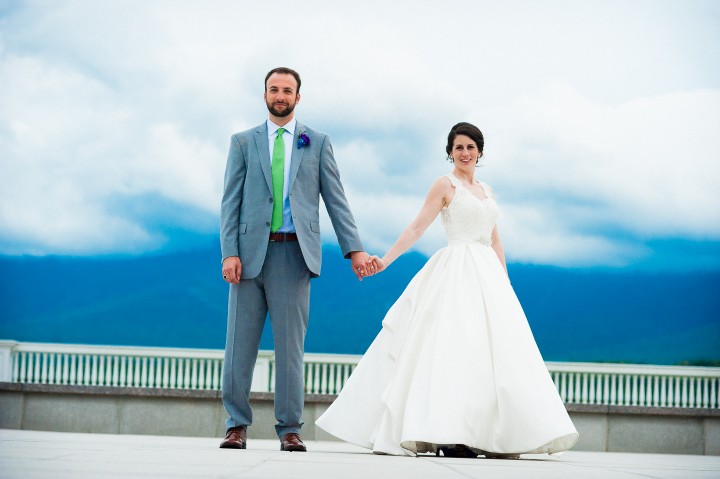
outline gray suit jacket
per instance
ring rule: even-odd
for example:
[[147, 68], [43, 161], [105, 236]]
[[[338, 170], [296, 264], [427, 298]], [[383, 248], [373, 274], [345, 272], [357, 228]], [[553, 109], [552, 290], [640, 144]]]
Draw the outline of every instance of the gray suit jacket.
[[[265, 122], [259, 126], [232, 136], [225, 174], [224, 191], [221, 207], [221, 249], [223, 259], [229, 256], [238, 256], [243, 264], [242, 279], [250, 279], [259, 275], [265, 258], [269, 239], [273, 200], [271, 170], [267, 126]], [[321, 243], [319, 217], [319, 199], [321, 195], [331, 220], [343, 254], [347, 259], [351, 251], [364, 251], [341, 182], [330, 140], [327, 135], [309, 128], [297, 122], [291, 158], [291, 168], [289, 176], [289, 197], [293, 220], [303, 256], [308, 268], [313, 276], [319, 276], [321, 268]], [[306, 134], [310, 139], [310, 144], [298, 149], [297, 142], [300, 134]]]

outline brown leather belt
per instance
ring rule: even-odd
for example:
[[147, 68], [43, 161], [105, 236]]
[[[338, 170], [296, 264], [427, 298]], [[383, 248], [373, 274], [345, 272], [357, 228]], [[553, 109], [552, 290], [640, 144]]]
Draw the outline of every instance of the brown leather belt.
[[269, 241], [274, 242], [284, 242], [297, 241], [297, 233], [270, 233], [269, 237]]

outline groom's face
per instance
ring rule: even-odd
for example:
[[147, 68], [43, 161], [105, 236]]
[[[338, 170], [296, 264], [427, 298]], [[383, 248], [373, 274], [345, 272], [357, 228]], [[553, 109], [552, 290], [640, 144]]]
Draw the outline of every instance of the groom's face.
[[297, 103], [300, 99], [300, 95], [297, 92], [297, 83], [293, 75], [289, 74], [281, 74], [275, 73], [268, 78], [266, 85], [266, 90], [264, 96], [265, 101], [270, 114], [276, 117], [283, 118], [291, 115]]

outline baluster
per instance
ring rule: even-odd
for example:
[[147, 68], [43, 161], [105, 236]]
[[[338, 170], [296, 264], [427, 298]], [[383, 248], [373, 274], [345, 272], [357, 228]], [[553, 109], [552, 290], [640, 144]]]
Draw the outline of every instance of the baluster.
[[631, 404], [635, 407], [638, 403], [638, 375], [634, 374], [633, 376], [632, 374], [632, 389]]
[[659, 376], [656, 375], [652, 377], [653, 386], [652, 393], [652, 401], [651, 406], [655, 407], [659, 406]]
[[718, 397], [717, 392], [717, 385], [719, 380], [720, 382], [720, 378], [713, 378], [712, 380], [711, 378], [710, 389], [710, 407], [713, 408], [720, 407], [720, 406], [717, 401]]
[[313, 363], [313, 367], [315, 374], [315, 379], [313, 383], [313, 388], [311, 392], [316, 394], [320, 392], [322, 387], [322, 369], [320, 363]]
[[329, 366], [327, 363], [323, 363], [322, 366], [322, 377], [320, 394], [328, 394], [329, 374]]
[[269, 362], [270, 376], [270, 381], [268, 389], [271, 392], [275, 392], [276, 372], [276, 368], [274, 359]]
[[54, 384], [55, 380], [55, 353], [48, 353], [46, 358], [47, 362], [47, 369], [48, 373], [47, 378], [47, 384]]
[[616, 405], [617, 403], [617, 384], [619, 381], [619, 376], [616, 374], [612, 374], [610, 378], [610, 400], [609, 404], [612, 405]]
[[178, 358], [171, 358], [170, 361], [170, 366], [169, 387], [174, 389], [177, 385], [177, 364]]
[[[688, 380], [689, 385], [688, 386], [689, 390], [688, 401], [688, 407], [693, 408], [699, 407], [696, 403], [696, 388], [698, 384], [698, 381], [696, 377], [689, 377]], [[699, 393], [698, 396], [699, 398]]]
[[169, 386], [169, 365], [170, 359], [166, 357], [162, 359], [162, 369], [163, 373], [162, 378], [162, 387], [164, 388], [168, 388]]
[[561, 373], [560, 374], [560, 395], [563, 401], [563, 402], [567, 403], [568, 402], [567, 381], [567, 373], [563, 372]]
[[185, 358], [187, 359], [184, 359], [184, 379], [183, 383], [185, 389], [190, 389], [191, 387], [191, 363], [190, 359]]
[[63, 359], [64, 353], [55, 353], [54, 380], [54, 384], [63, 384]]
[[678, 395], [676, 385], [675, 377], [669, 376], [668, 379], [668, 402], [667, 407], [676, 407], [676, 402]]
[[148, 387], [154, 387], [156, 383], [155, 382], [155, 358], [146, 358], [148, 363], [147, 388]]
[[27, 382], [34, 383], [38, 383], [40, 379], [40, 360], [39, 362], [40, 354], [38, 353], [30, 353], [31, 364], [32, 368], [27, 371], [30, 373], [29, 381]]
[[660, 397], [660, 406], [665, 408], [668, 404], [669, 397], [668, 376], [662, 376], [661, 380]]
[[312, 393], [312, 384], [314, 381], [314, 373], [311, 362], [304, 365], [305, 375], [305, 390], [307, 394]]
[[77, 355], [75, 354], [69, 354], [69, 374], [68, 383], [72, 385], [77, 384]]
[[569, 380], [568, 381], [568, 386], [567, 390], [568, 394], [568, 403], [576, 403], [575, 386], [576, 381], [575, 380], [576, 376], [575, 373], [569, 373], [568, 376]]
[[97, 354], [93, 354], [92, 357], [92, 374], [90, 384], [94, 385], [92, 386], [97, 386], [98, 382], [98, 358]]
[[703, 378], [702, 389], [703, 393], [702, 398], [702, 408], [706, 408], [710, 407], [709, 400], [709, 380], [708, 376]]
[[126, 386], [127, 382], [127, 360], [128, 360], [127, 356], [120, 356], [119, 359], [118, 383], [118, 385], [122, 387]]
[[21, 359], [17, 363], [20, 370], [17, 374], [17, 378], [16, 381], [20, 383], [29, 383], [27, 376], [27, 368], [28, 358], [27, 360], [28, 353], [19, 353], [17, 357]]
[[40, 357], [41, 368], [40, 383], [45, 384], [47, 383], [48, 371], [47, 372], [48, 366], [48, 354], [46, 353], [42, 353]]
[[62, 354], [61, 363], [61, 369], [60, 373], [59, 380], [61, 384], [67, 384], [68, 382], [68, 370], [69, 366], [68, 361], [68, 355], [69, 354], [66, 353]]
[[144, 356], [142, 366], [143, 368], [141, 377], [143, 383], [143, 387], [152, 387], [152, 383], [154, 368], [153, 362], [151, 358]]
[[221, 389], [219, 369], [220, 360], [214, 360], [213, 363], [213, 374], [212, 389], [214, 390]]
[[688, 378], [683, 376], [682, 381], [682, 400], [681, 407], [685, 408], [688, 407]]
[[127, 356], [127, 363], [126, 368], [127, 366], [126, 375], [126, 387], [135, 387], [135, 375], [136, 373], [135, 360], [133, 356]]
[[87, 376], [88, 376], [87, 369], [87, 356], [83, 354], [77, 354], [77, 376], [76, 385], [85, 385]]
[[596, 404], [595, 399], [596, 395], [597, 374], [593, 373], [587, 375], [588, 386], [587, 393], [587, 404]]
[[648, 406], [650, 394], [650, 388], [651, 388], [650, 384], [651, 378], [647, 376], [642, 376], [639, 378], [640, 384], [639, 401], [640, 405], [644, 406]]
[[100, 355], [98, 358], [98, 378], [97, 383], [100, 385], [105, 385], [105, 376], [106, 378], [105, 371], [105, 355]]
[[178, 389], [184, 389], [184, 384], [183, 380], [184, 376], [184, 360], [181, 358], [177, 358], [176, 369], [177, 373], [176, 374], [176, 382], [175, 387]]
[[336, 394], [336, 376], [338, 372], [337, 367], [335, 364], [328, 365], [329, 373], [329, 379], [327, 389], [327, 394]]
[[120, 358], [117, 354], [112, 356], [108, 356], [108, 381], [109, 385], [116, 387], [119, 385], [119, 376]]
[[628, 401], [630, 394], [629, 390], [628, 377], [626, 374], [620, 374], [618, 380], [618, 397], [617, 401], [618, 405], [626, 405]]
[[55, 384], [64, 384], [64, 380], [65, 362], [66, 354], [62, 353], [58, 353], [56, 356], [56, 363]]
[[132, 380], [131, 387], [140, 387], [141, 383], [141, 369], [140, 358], [136, 356], [130, 357], [130, 362], [129, 366], [132, 371]]
[[212, 363], [210, 359], [200, 359], [200, 371], [198, 387], [202, 390], [210, 389]]

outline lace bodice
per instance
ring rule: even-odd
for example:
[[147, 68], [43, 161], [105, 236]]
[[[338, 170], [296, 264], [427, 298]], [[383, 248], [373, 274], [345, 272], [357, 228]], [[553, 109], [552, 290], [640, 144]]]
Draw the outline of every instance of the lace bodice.
[[449, 244], [464, 243], [478, 243], [488, 246], [492, 245], [492, 233], [498, 214], [498, 209], [492, 194], [491, 188], [486, 183], [480, 183], [486, 195], [485, 200], [480, 200], [464, 187], [460, 180], [451, 174], [447, 175], [455, 189], [455, 194], [449, 205], [441, 209], [441, 220], [444, 227]]

